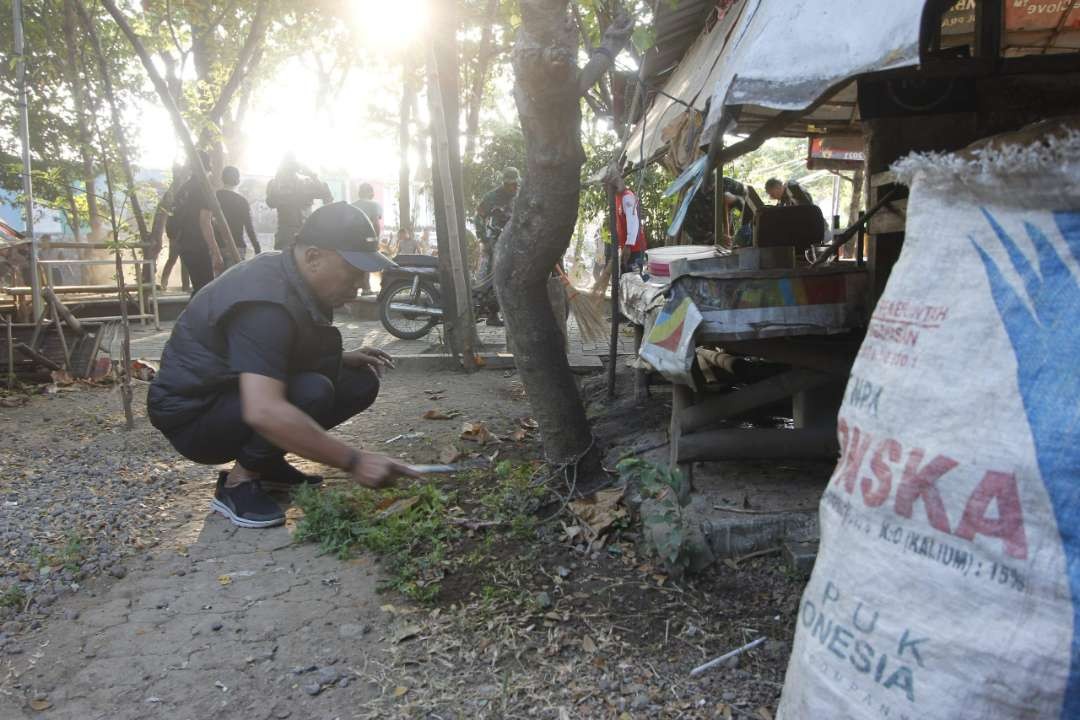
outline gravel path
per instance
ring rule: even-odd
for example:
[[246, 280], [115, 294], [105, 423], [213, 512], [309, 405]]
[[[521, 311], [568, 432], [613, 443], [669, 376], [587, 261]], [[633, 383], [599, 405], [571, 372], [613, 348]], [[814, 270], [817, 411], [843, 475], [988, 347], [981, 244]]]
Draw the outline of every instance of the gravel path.
[[[145, 419], [145, 383], [135, 393], [136, 428], [126, 432], [117, 390], [76, 385], [33, 396], [24, 407], [0, 407], [0, 431], [8, 441], [0, 450], [0, 718], [30, 718], [40, 709], [53, 718], [258, 718], [359, 717], [354, 708], [395, 690], [359, 681], [372, 673], [365, 663], [394, 642], [392, 624], [373, 598], [378, 575], [366, 557], [347, 563], [318, 555], [316, 546], [291, 544], [296, 511], [290, 510], [286, 528], [240, 531], [209, 511], [214, 470], [182, 460]], [[513, 379], [494, 371], [467, 376], [452, 372], [395, 372], [386, 379], [375, 406], [335, 431], [351, 442], [420, 462], [433, 462], [459, 436], [463, 420], [481, 421], [506, 436], [529, 411]], [[420, 415], [433, 407], [462, 414], [457, 421], [425, 421]]]
[[206, 506], [211, 488], [203, 480], [207, 472], [179, 459], [165, 440], [151, 428], [142, 409], [143, 392], [138, 392], [136, 430], [123, 431], [123, 415], [116, 390], [73, 386], [33, 397], [25, 408], [3, 408], [0, 429], [7, 440], [0, 453], [0, 653], [17, 654], [24, 649], [16, 637], [25, 629], [34, 629], [52, 614], [57, 599], [77, 591], [85, 579], [104, 572], [121, 579], [127, 572], [124, 559], [158, 543], [162, 533], [191, 519], [194, 505]]

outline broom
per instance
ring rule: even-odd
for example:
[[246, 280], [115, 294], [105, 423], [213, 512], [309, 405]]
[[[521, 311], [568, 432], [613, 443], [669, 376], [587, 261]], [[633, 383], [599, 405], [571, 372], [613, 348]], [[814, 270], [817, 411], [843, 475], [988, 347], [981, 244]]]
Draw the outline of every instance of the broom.
[[567, 293], [567, 300], [571, 312], [575, 317], [582, 336], [586, 341], [596, 343], [601, 342], [609, 337], [609, 330], [604, 311], [607, 301], [602, 292], [584, 290], [574, 287], [562, 268], [556, 266], [556, 270]]

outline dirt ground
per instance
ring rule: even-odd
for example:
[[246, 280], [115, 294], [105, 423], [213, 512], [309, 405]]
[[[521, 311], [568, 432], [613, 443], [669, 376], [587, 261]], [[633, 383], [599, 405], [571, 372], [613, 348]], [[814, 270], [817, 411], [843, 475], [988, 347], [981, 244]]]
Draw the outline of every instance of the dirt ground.
[[[572, 523], [555, 485], [524, 532], [504, 532], [481, 523], [460, 533], [442, 562], [434, 600], [422, 604], [380, 587], [387, 574], [376, 556], [360, 552], [343, 561], [291, 536], [301, 515], [294, 507], [285, 528], [244, 531], [207, 512], [214, 471], [181, 460], [149, 426], [142, 408], [145, 386], [136, 391], [137, 428], [125, 433], [116, 390], [75, 386], [31, 397], [25, 406], [0, 408], [6, 444], [0, 452], [0, 541], [0, 718], [513, 718], [770, 718], [780, 692], [802, 583], [771, 555], [718, 565], [700, 576], [676, 581], [665, 576], [641, 550], [632, 520], [622, 524], [599, 545], [586, 545], [565, 533]], [[527, 465], [540, 455], [523, 390], [512, 373], [488, 371], [470, 376], [448, 372], [398, 372], [385, 379], [377, 405], [335, 432], [350, 441], [419, 462], [437, 462], [454, 446], [485, 458]], [[438, 480], [470, 517], [496, 482], [491, 474], [477, 472]], [[768, 640], [730, 664], [690, 678], [692, 667], [761, 636]], [[480, 422], [502, 441], [480, 445], [461, 441], [463, 422]], [[454, 416], [448, 420], [422, 419], [428, 409]], [[328, 471], [328, 487], [344, 483]]]

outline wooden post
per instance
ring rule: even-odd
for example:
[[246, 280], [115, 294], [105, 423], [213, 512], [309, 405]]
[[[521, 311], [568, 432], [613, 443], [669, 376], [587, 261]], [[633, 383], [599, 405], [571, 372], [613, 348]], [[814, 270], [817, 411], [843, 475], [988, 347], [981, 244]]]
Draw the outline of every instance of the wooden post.
[[8, 389], [13, 389], [15, 382], [13, 332], [12, 321], [10, 316], [5, 316], [6, 324], [7, 353], [8, 369], [7, 385]]
[[55, 305], [50, 304], [50, 310], [61, 346], [64, 357], [64, 369], [70, 371], [71, 367], [71, 355], [57, 309]]
[[51, 287], [46, 287], [43, 291], [47, 300], [51, 303], [56, 311], [63, 319], [71, 331], [77, 335], [84, 335], [86, 332], [81, 323], [55, 294]]
[[443, 93], [435, 48], [433, 43], [429, 48], [428, 59], [429, 91], [432, 110], [432, 125], [436, 146], [435, 158], [442, 187], [450, 253], [449, 261], [453, 278], [453, 292], [456, 306], [451, 335], [462, 357], [465, 369], [469, 371], [476, 369], [476, 351], [477, 341], [466, 259], [467, 252], [462, 234], [463, 218], [458, 214], [459, 206], [458, 199], [461, 189], [455, 182], [450, 159], [450, 143], [447, 118], [444, 110]]
[[613, 253], [611, 279], [611, 332], [609, 344], [608, 383], [607, 393], [608, 398], [614, 398], [615, 394], [620, 310], [619, 303], [619, 293], [621, 270], [621, 261], [617, 230], [615, 196], [613, 191], [609, 186], [608, 190], [609, 202], [609, 231]]
[[672, 383], [672, 407], [669, 431], [669, 444], [670, 452], [669, 461], [671, 469], [680, 469], [685, 477], [685, 492], [687, 495], [692, 487], [692, 463], [685, 462], [683, 446], [685, 442], [683, 420], [684, 412], [695, 404], [695, 394], [693, 389], [688, 386], [678, 383]]
[[125, 427], [128, 431], [134, 428], [132, 405], [130, 335], [130, 325], [128, 317], [126, 284], [124, 279], [114, 194], [113, 189], [112, 177], [107, 157], [103, 155], [103, 165], [109, 196], [110, 221], [114, 244], [114, 257], [121, 319], [123, 372], [121, 376], [121, 396], [125, 417]]
[[[634, 371], [635, 383], [635, 400], [642, 401], [649, 397], [649, 371], [638, 367]], [[634, 338], [635, 356], [640, 356], [640, 348], [643, 341], [644, 330], [643, 326], [634, 324]]]

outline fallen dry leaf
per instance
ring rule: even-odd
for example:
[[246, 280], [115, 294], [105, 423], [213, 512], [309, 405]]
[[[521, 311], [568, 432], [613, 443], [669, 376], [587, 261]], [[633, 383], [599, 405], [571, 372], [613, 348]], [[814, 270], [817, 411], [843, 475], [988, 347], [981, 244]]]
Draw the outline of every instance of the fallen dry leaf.
[[403, 626], [394, 633], [393, 642], [397, 644], [416, 637], [421, 633], [422, 629], [419, 625], [413, 624], [409, 624]]
[[59, 386], [69, 386], [73, 384], [74, 380], [66, 370], [55, 370], [50, 373], [50, 377], [55, 384]]
[[40, 712], [48, 709], [52, 706], [50, 701], [44, 698], [37, 698], [31, 700], [29, 704], [32, 710]]
[[428, 420], [451, 420], [460, 415], [460, 413], [454, 411], [446, 412], [436, 409], [430, 409], [423, 414], [421, 418]]
[[409, 688], [405, 686], [397, 686], [394, 690], [394, 697], [401, 698], [408, 692]]
[[230, 585], [232, 582], [232, 577], [226, 574], [224, 575], [220, 575], [217, 579], [220, 585], [224, 587]]
[[465, 440], [482, 444], [487, 444], [491, 442], [498, 442], [499, 440], [495, 435], [490, 432], [482, 422], [467, 422], [463, 424], [461, 438]]
[[517, 442], [523, 442], [527, 437], [527, 432], [524, 428], [519, 428], [519, 429], [512, 431], [509, 436], [510, 440]]
[[591, 532], [591, 538], [595, 539], [611, 527], [617, 520], [627, 517], [627, 512], [626, 508], [619, 506], [624, 493], [624, 488], [618, 487], [599, 491], [593, 497], [572, 501], [569, 506], [574, 515], [586, 524]]
[[532, 417], [524, 417], [519, 419], [519, 424], [524, 428], [533, 430], [538, 429], [539, 425]]
[[451, 464], [457, 462], [466, 454], [454, 445], [447, 445], [439, 452], [439, 461], [444, 464]]
[[582, 641], [582, 648], [586, 653], [592, 654], [597, 651], [597, 647], [590, 635], [585, 635]]
[[418, 503], [420, 498], [417, 496], [396, 499], [379, 512], [379, 519], [385, 519], [403, 513]]
[[767, 707], [760, 707], [756, 710], [756, 714], [763, 720], [773, 720], [773, 716]]

